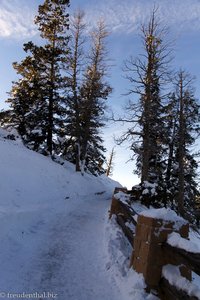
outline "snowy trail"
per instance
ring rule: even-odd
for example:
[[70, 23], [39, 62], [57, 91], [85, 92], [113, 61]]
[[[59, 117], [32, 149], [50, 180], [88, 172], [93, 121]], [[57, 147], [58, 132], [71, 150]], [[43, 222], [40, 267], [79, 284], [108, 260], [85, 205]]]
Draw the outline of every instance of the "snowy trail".
[[[6, 138], [8, 132], [0, 129], [0, 152], [2, 158], [0, 172], [1, 177], [0, 188], [0, 299], [21, 298], [8, 296], [8, 293], [17, 294], [23, 293], [27, 294], [48, 292], [57, 294], [56, 300], [121, 300], [119, 289], [114, 283], [110, 284], [110, 277], [106, 268], [108, 257], [104, 238], [106, 213], [109, 207], [114, 187], [119, 184], [104, 176], [96, 177], [88, 174], [82, 175], [74, 171], [74, 166], [66, 161], [61, 165], [54, 162], [49, 158], [29, 150], [24, 147], [20, 139], [13, 141]], [[22, 299], [40, 299], [37, 297], [23, 296]]]
[[114, 188], [121, 185], [103, 175], [98, 177], [87, 174], [83, 176], [74, 170], [74, 166], [66, 161], [61, 161], [62, 165], [55, 163], [50, 159], [27, 149], [17, 137], [15, 141], [7, 139], [8, 132], [0, 128], [0, 151], [1, 157], [0, 180], [0, 299], [4, 300], [17, 298], [26, 300], [30, 299], [83, 300], [133, 300], [155, 299], [145, 293], [145, 284], [142, 275], [129, 268], [129, 257], [131, 249], [121, 231], [117, 226], [114, 219], [108, 222], [108, 212]]
[[26, 277], [24, 289], [30, 292], [41, 292], [48, 291], [57, 294], [56, 300], [116, 300], [121, 299], [117, 286], [110, 286], [106, 269], [106, 263], [103, 252], [104, 218], [105, 214], [108, 209], [109, 204], [108, 200], [103, 200], [105, 195], [100, 196], [96, 196], [90, 199], [86, 198], [81, 200], [78, 204], [76, 208], [69, 212], [61, 212], [56, 214], [53, 223], [51, 219], [50, 228], [46, 231], [45, 242], [41, 250], [35, 256], [32, 261], [32, 265]]
[[[86, 174], [82, 176], [79, 172], [75, 172], [73, 165], [66, 161], [61, 161], [62, 165], [55, 163], [50, 159], [27, 149], [17, 137], [15, 141], [9, 140], [7, 131], [0, 129], [0, 151], [1, 157], [0, 180], [0, 299], [4, 300], [17, 298], [26, 300], [30, 299], [83, 300], [154, 300], [158, 298], [151, 294], [147, 294], [144, 290], [146, 286], [142, 275], [129, 268], [129, 261], [132, 249], [127, 240], [113, 218], [108, 222], [108, 210], [111, 203], [112, 194], [115, 187], [120, 185], [104, 175], [97, 177]], [[138, 212], [144, 209], [139, 205]], [[40, 296], [45, 292], [45, 296]]]

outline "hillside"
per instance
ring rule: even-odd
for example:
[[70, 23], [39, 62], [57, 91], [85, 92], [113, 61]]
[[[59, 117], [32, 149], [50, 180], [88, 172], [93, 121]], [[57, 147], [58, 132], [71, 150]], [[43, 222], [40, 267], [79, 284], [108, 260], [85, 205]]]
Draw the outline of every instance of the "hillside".
[[82, 176], [73, 171], [73, 166], [69, 164], [62, 166], [41, 155], [26, 149], [19, 140], [13, 141], [3, 138], [8, 134], [1, 129], [0, 135], [1, 175], [0, 188], [1, 192], [0, 209], [0, 273], [0, 291], [6, 294], [2, 295], [7, 299], [6, 293], [37, 293], [48, 292], [57, 294], [56, 299], [62, 300], [67, 299], [88, 299], [120, 299], [117, 288], [109, 286], [105, 269], [103, 246], [103, 224], [107, 213], [113, 188], [117, 183], [105, 178], [98, 178], [88, 175]]
[[119, 186], [118, 183], [104, 176], [96, 177], [86, 174], [82, 176], [74, 171], [74, 166], [65, 162], [63, 166], [54, 162], [50, 159], [25, 148], [19, 138], [15, 134], [0, 130], [1, 179], [0, 184], [1, 197], [0, 204], [0, 299], [8, 299], [14, 294], [24, 299], [38, 299], [54, 298], [60, 300], [103, 300], [156, 299], [153, 295], [144, 293], [144, 278], [129, 268], [129, 256], [131, 252], [130, 246], [120, 230], [116, 225], [115, 220], [108, 221], [108, 212], [114, 187]]

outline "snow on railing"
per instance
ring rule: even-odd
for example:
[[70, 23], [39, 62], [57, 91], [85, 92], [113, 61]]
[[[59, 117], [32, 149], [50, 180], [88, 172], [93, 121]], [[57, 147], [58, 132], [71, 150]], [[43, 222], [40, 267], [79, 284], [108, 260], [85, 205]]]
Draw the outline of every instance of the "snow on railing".
[[[196, 283], [196, 281], [192, 282], [188, 280], [181, 275], [179, 267], [172, 265], [169, 264], [164, 266], [162, 270], [162, 274], [163, 278], [165, 278], [171, 286], [170, 288], [168, 285], [168, 289], [172, 289], [174, 297], [175, 296], [179, 298], [177, 299], [184, 299], [184, 297], [188, 299], [192, 297], [194, 299], [200, 299], [200, 288], [199, 283]], [[173, 288], [174, 286], [176, 290]]]
[[166, 251], [179, 258], [184, 264], [188, 266], [191, 271], [193, 271], [199, 275], [200, 275], [200, 256], [199, 245], [194, 244], [192, 241], [186, 240], [184, 241], [179, 237], [175, 239], [178, 236], [173, 233], [169, 237], [169, 238], [165, 244], [163, 244], [163, 248], [165, 252]]
[[195, 243], [189, 240], [182, 238], [179, 233], [173, 232], [168, 236], [167, 243], [173, 247], [179, 248], [191, 253], [200, 253], [200, 244]]

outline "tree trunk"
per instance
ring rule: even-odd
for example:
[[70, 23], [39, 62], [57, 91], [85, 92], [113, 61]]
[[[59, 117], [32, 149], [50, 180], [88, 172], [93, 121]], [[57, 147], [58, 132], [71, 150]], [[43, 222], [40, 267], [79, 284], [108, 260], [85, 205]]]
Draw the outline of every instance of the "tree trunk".
[[148, 181], [149, 177], [149, 171], [150, 153], [151, 149], [149, 148], [151, 147], [150, 142], [150, 124], [149, 119], [151, 100], [151, 95], [152, 75], [152, 70], [153, 66], [152, 59], [152, 52], [151, 47], [150, 45], [149, 52], [148, 61], [148, 65], [146, 81], [146, 94], [144, 98], [144, 118], [143, 123], [144, 121], [143, 134], [143, 144], [142, 165], [142, 175], [141, 182]]
[[169, 182], [170, 184], [171, 170], [173, 161], [174, 149], [174, 143], [175, 129], [176, 125], [175, 127], [175, 120], [173, 125], [173, 121], [169, 124], [174, 127], [173, 128], [172, 136], [171, 140], [169, 144], [169, 152], [167, 165], [166, 176], [166, 181], [167, 189], [170, 185]]
[[49, 98], [48, 115], [48, 119], [47, 138], [47, 149], [50, 155], [52, 155], [53, 147], [53, 128], [54, 124], [53, 120], [54, 108], [53, 110], [54, 94], [55, 75], [55, 59], [54, 55], [55, 45], [56, 39], [55, 41], [56, 35], [56, 29], [54, 29], [54, 36], [52, 42], [52, 56], [51, 60], [50, 77]]
[[80, 145], [78, 142], [76, 145], [76, 172], [80, 172], [81, 170], [81, 168], [80, 163], [81, 165], [80, 158]]
[[52, 151], [53, 149], [52, 145], [53, 135], [53, 89], [51, 89], [50, 92], [49, 100], [48, 113], [48, 120], [47, 137], [47, 149], [50, 155], [52, 155]]
[[106, 173], [106, 177], [107, 176], [111, 175], [113, 167], [113, 160], [115, 152], [114, 151], [114, 147], [111, 152], [107, 167]]
[[184, 211], [184, 111], [183, 113], [184, 107], [183, 87], [183, 79], [181, 75], [180, 80], [180, 104], [179, 123], [179, 139], [178, 158], [179, 167], [178, 174], [178, 186], [179, 184], [178, 190], [179, 188], [178, 197], [178, 211], [180, 215], [183, 215]]

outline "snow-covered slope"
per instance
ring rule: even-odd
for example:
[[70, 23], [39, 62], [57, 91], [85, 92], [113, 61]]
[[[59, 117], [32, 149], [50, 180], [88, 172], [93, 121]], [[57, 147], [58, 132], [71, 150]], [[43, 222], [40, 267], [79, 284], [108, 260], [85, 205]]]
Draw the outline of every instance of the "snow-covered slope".
[[131, 249], [114, 219], [108, 221], [108, 211], [110, 207], [113, 189], [120, 184], [104, 176], [96, 178], [87, 174], [82, 176], [74, 171], [74, 166], [66, 162], [62, 165], [55, 163], [50, 159], [25, 148], [19, 138], [12, 140], [16, 132], [7, 132], [0, 128], [0, 152], [1, 162], [0, 173], [1, 177], [0, 186], [0, 299], [8, 299], [13, 298], [28, 299], [85, 300], [131, 300], [156, 299], [153, 295], [146, 294], [144, 290], [145, 286], [143, 277], [128, 267]]
[[[62, 166], [41, 155], [27, 149], [22, 144], [19, 139], [15, 141], [6, 139], [7, 133], [1, 129], [0, 134], [0, 150], [1, 162], [0, 173], [1, 177], [0, 184], [0, 293], [1, 299], [9, 299], [9, 293], [21, 293], [24, 299], [36, 298], [40, 299], [51, 298], [56, 295], [55, 299], [60, 300], [103, 300], [121, 299], [119, 288], [114, 284], [110, 285], [106, 267], [104, 243], [103, 225], [107, 216], [113, 189], [118, 184], [105, 177], [96, 178], [89, 175], [82, 176], [74, 171], [74, 167], [69, 163]], [[32, 298], [27, 294], [32, 294]]]

